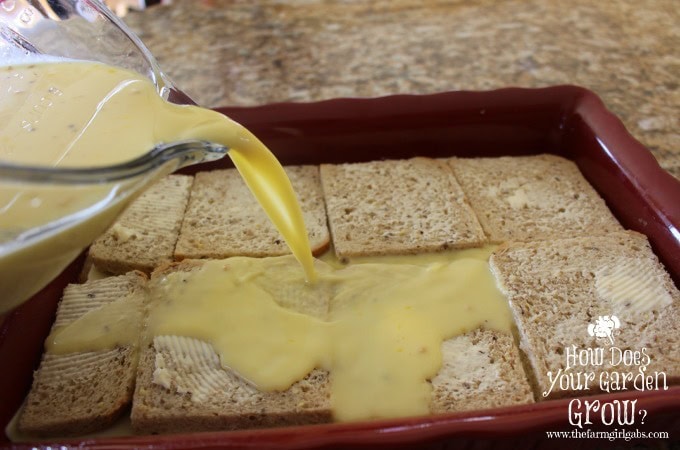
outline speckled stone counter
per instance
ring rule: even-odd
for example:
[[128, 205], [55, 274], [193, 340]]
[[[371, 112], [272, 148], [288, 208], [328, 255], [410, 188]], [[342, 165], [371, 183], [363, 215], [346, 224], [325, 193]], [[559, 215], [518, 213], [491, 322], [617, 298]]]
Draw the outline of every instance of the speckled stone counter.
[[680, 8], [675, 0], [608, 1], [575, 0], [570, 2], [537, 0], [425, 1], [403, 0], [367, 1], [279, 0], [174, 0], [170, 5], [154, 6], [144, 11], [129, 13], [125, 20], [154, 53], [164, 69], [183, 90], [204, 106], [251, 105], [284, 101], [311, 101], [339, 97], [369, 97], [400, 93], [428, 93], [452, 90], [484, 90], [507, 86], [538, 87], [559, 84], [575, 84], [594, 90], [612, 111], [622, 119], [629, 131], [655, 154], [661, 165], [680, 179], [680, 139], [678, 109], [680, 102]]

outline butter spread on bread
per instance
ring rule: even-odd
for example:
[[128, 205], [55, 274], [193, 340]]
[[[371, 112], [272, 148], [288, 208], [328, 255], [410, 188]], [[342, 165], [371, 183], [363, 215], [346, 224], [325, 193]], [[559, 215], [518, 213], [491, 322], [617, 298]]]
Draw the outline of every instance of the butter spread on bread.
[[590, 185], [574, 162], [559, 156], [548, 154], [526, 156], [473, 158], [449, 158], [448, 162], [468, 199], [490, 242], [547, 240], [622, 231], [622, 227], [594, 188]]

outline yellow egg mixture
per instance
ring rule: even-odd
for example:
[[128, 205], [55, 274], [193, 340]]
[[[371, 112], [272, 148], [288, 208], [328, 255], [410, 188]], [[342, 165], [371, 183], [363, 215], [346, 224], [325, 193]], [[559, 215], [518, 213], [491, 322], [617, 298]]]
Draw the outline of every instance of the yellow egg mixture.
[[[0, 159], [21, 163], [84, 167], [125, 161], [142, 154], [160, 142], [196, 138], [217, 142], [231, 148], [229, 154], [297, 258], [235, 258], [206, 262], [191, 271], [169, 273], [152, 283], [149, 313], [143, 328], [142, 299], [137, 295], [90, 312], [68, 326], [53, 331], [46, 344], [49, 352], [64, 353], [105, 348], [136, 341], [141, 330], [145, 340], [164, 334], [199, 338], [212, 345], [225, 368], [230, 368], [264, 391], [285, 389], [317, 367], [331, 372], [333, 410], [338, 421], [427, 414], [431, 388], [428, 382], [441, 368], [441, 341], [482, 326], [509, 332], [512, 320], [505, 300], [497, 289], [487, 263], [492, 247], [441, 254], [366, 260], [345, 267], [329, 257], [324, 261], [312, 259], [301, 212], [287, 177], [271, 153], [245, 129], [222, 115], [196, 107], [171, 105], [160, 98], [151, 83], [137, 74], [95, 63], [73, 62], [42, 64], [1, 69], [3, 82], [9, 80], [11, 89], [0, 96]], [[50, 222], [117, 195], [110, 187], [50, 188], [2, 183], [0, 189], [0, 227], [6, 235], [20, 234], [24, 228]], [[22, 300], [30, 292], [13, 286], [31, 283], [37, 273], [27, 265], [53, 257], [56, 247], [63, 254], [61, 234], [9, 251], [0, 248], [0, 287], [9, 294], [5, 309]], [[70, 259], [89, 243], [78, 236], [97, 220], [98, 234], [110, 224], [120, 208], [109, 202], [92, 210], [80, 227], [73, 228]], [[290, 303], [302, 299], [326, 314], [305, 313]]]
[[[218, 354], [223, 366], [231, 369], [263, 391], [285, 390], [317, 367], [331, 372], [332, 407], [337, 421], [421, 415], [429, 412], [431, 388], [429, 381], [441, 368], [441, 345], [444, 340], [480, 327], [509, 332], [512, 322], [505, 298], [497, 289], [487, 261], [493, 247], [489, 247], [432, 255], [379, 258], [346, 266], [317, 260], [317, 282], [306, 284], [298, 263], [291, 257], [253, 258], [239, 257], [205, 262], [197, 269], [166, 274], [152, 283], [151, 300], [143, 341], [159, 336], [187, 336], [210, 343]], [[48, 350], [58, 354], [113, 347], [136, 340], [140, 329], [130, 325], [139, 319], [139, 310], [128, 306], [139, 300], [134, 296], [123, 301], [127, 306], [112, 304], [86, 314], [72, 324], [54, 332], [47, 341]], [[126, 332], [104, 331], [109, 323], [128, 323]], [[304, 313], [290, 302], [305, 302], [308, 311], [327, 311], [327, 315], [312, 312]], [[127, 311], [125, 319], [119, 320], [122, 311]]]

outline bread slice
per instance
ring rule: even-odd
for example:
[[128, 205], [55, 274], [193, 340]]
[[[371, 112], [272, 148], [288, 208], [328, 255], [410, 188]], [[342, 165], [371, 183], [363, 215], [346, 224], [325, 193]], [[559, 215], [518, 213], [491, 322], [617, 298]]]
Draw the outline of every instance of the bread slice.
[[148, 274], [156, 267], [172, 261], [175, 246], [188, 200], [193, 177], [185, 175], [170, 175], [158, 181], [136, 199], [113, 225], [90, 246], [89, 256], [95, 267], [100, 271], [113, 274], [123, 274], [135, 269]]
[[[315, 369], [284, 392], [261, 392], [234, 372], [222, 367], [217, 354], [210, 344], [193, 338], [174, 336], [155, 336], [142, 348], [131, 417], [133, 429], [140, 433], [168, 433], [272, 427], [276, 426], [326, 423], [332, 421], [329, 374], [324, 370]], [[299, 302], [293, 301], [299, 297], [294, 296], [285, 307], [316, 317], [325, 317], [328, 310], [328, 298], [304, 298]], [[152, 276], [151, 286], [161, 283], [165, 275], [174, 272], [190, 272], [200, 267], [201, 261], [186, 260], [158, 270]], [[163, 301], [163, 298], [153, 298], [151, 307], [155, 301]]]
[[233, 372], [222, 368], [217, 354], [209, 344], [195, 339], [175, 336], [158, 336], [142, 351], [131, 417], [133, 429], [137, 432], [147, 434], [241, 429], [324, 423], [331, 422], [329, 377], [327, 372], [315, 369], [306, 377], [283, 392], [262, 392], [245, 381]]
[[511, 334], [478, 328], [480, 329], [446, 340], [442, 345], [442, 367], [436, 377], [431, 380], [433, 390], [430, 408], [432, 413], [441, 413], [483, 409], [533, 403], [533, 393], [523, 368], [519, 350], [515, 345]]
[[328, 219], [336, 254], [342, 261], [358, 256], [397, 254], [410, 254], [479, 246], [485, 242], [483, 231], [450, 169], [441, 161], [420, 157], [407, 160], [393, 160], [337, 165], [321, 165], [321, 179], [328, 212]]
[[527, 241], [591, 235], [623, 230], [600, 196], [586, 180], [573, 162], [558, 156], [546, 154], [520, 157], [473, 158], [451, 158], [449, 162], [461, 186], [477, 215], [491, 243], [501, 243], [505, 241]]
[[[680, 346], [677, 341], [677, 325], [680, 320], [680, 293], [652, 251], [645, 236], [634, 232], [620, 232], [605, 235], [555, 240], [548, 242], [512, 243], [500, 247], [491, 257], [491, 266], [501, 289], [509, 299], [520, 337], [520, 347], [526, 355], [536, 381], [537, 398], [555, 398], [596, 393], [601, 390], [600, 376], [606, 377], [613, 372], [632, 372], [635, 376], [642, 365], [648, 374], [663, 373], [668, 384], [680, 382]], [[591, 372], [595, 377], [587, 388], [551, 388], [550, 372], [553, 378], [560, 373]], [[632, 364], [627, 366], [618, 359], [618, 351], [646, 352], [650, 359], [642, 358], [645, 364]], [[587, 358], [576, 363], [569, 357], [584, 349], [598, 349], [604, 354], [602, 360]], [[606, 325], [609, 333], [593, 334], [602, 324]]]
[[[18, 424], [19, 430], [27, 435], [48, 437], [78, 435], [100, 430], [112, 424], [127, 408], [132, 398], [137, 360], [137, 343], [109, 350], [64, 354], [44, 353], [39, 369], [34, 374], [34, 379]], [[65, 289], [53, 328], [67, 325], [88, 312], [137, 292], [145, 292], [146, 278], [142, 273], [132, 272], [125, 275], [79, 284], [71, 284]]]
[[[248, 189], [236, 169], [214, 171], [197, 173], [188, 207], [175, 252], [176, 259], [224, 258], [232, 256], [249, 256], [253, 257], [276, 256], [291, 253], [285, 242]], [[287, 166], [285, 169], [299, 198], [313, 253], [317, 255], [323, 253], [329, 246], [330, 238], [326, 222], [326, 213], [320, 186], [318, 166]]]

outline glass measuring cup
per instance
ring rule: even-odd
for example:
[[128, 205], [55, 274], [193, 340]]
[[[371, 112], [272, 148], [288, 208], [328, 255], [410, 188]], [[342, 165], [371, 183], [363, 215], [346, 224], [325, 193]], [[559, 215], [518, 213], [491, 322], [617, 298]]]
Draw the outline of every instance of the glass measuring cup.
[[[0, 314], [24, 301], [43, 287], [58, 274], [88, 245], [107, 228], [131, 200], [154, 180], [183, 166], [222, 157], [228, 152], [225, 147], [200, 140], [192, 140], [159, 145], [140, 157], [121, 164], [88, 168], [66, 168], [21, 165], [0, 159]], [[100, 2], [91, 0], [0, 0], [0, 65], [23, 64], [43, 58], [63, 58], [99, 62], [137, 72], [152, 81], [161, 97], [176, 103], [193, 103], [162, 72], [148, 50], [134, 34]], [[3, 219], [17, 202], [48, 198], [55, 192], [66, 192], [75, 197], [81, 198], [94, 191], [102, 193], [62, 214], [35, 223], [31, 218], [18, 226], [16, 220], [9, 225]]]

